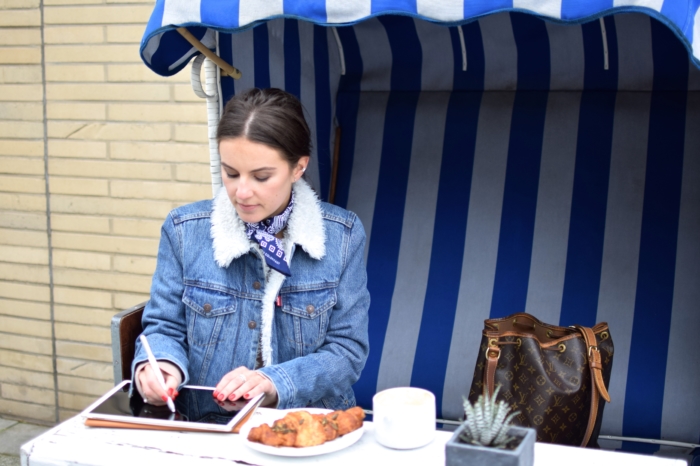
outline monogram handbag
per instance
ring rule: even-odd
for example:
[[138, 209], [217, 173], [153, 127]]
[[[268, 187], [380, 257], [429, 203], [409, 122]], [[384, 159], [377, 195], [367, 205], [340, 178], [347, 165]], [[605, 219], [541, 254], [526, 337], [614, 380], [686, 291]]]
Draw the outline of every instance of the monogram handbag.
[[607, 323], [600, 323], [591, 328], [579, 326], [563, 327], [545, 324], [529, 314], [517, 313], [504, 318], [486, 320], [479, 353], [468, 400], [473, 403], [483, 391], [492, 394], [496, 386], [501, 386], [497, 399], [506, 401], [514, 411], [520, 411], [512, 423], [533, 428], [537, 431], [537, 441], [574, 446], [598, 447], [597, 440], [600, 429], [605, 401], [611, 401], [607, 389], [611, 372], [614, 347]]

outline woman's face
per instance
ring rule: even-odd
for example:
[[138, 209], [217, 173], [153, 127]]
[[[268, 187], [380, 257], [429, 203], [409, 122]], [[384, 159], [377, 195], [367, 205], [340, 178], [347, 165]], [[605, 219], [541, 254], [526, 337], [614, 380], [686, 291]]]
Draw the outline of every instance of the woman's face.
[[258, 222], [280, 213], [287, 207], [291, 195], [292, 183], [300, 179], [309, 159], [308, 155], [301, 158], [294, 168], [284, 159], [279, 151], [266, 145], [251, 141], [243, 137], [221, 140], [219, 147], [222, 170], [222, 179], [229, 198], [241, 219], [245, 222], [251, 223]]

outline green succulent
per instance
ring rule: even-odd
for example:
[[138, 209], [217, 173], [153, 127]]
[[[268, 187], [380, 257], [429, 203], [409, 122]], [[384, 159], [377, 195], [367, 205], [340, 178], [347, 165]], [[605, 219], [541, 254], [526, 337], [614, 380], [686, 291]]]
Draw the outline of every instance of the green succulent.
[[486, 393], [479, 396], [478, 400], [472, 405], [465, 397], [464, 404], [466, 419], [463, 424], [465, 428], [460, 437], [463, 442], [477, 445], [504, 448], [513, 438], [508, 435], [512, 420], [519, 412], [510, 413], [510, 408], [503, 400], [496, 402], [499, 386], [490, 398]]

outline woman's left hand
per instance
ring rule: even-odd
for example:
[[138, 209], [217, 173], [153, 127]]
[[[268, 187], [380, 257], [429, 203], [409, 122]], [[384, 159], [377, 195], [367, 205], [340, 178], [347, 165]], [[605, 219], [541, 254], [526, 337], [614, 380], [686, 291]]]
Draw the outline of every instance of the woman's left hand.
[[246, 400], [250, 399], [263, 392], [266, 394], [265, 405], [276, 403], [277, 397], [277, 393], [275, 387], [269, 379], [260, 373], [241, 366], [226, 374], [216, 386], [213, 395], [217, 400], [222, 401], [226, 399], [233, 401], [242, 398]]

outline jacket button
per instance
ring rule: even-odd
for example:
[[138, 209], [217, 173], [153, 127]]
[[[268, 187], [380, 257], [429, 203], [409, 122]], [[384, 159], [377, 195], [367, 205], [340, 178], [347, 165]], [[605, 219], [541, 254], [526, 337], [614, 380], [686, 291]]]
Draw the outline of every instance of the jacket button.
[[249, 321], [248, 325], [249, 329], [255, 329], [257, 325], [255, 321]]
[[306, 311], [308, 314], [312, 314], [314, 312], [315, 308], [313, 305], [310, 304], [306, 306]]
[[261, 283], [259, 281], [255, 281], [253, 284], [253, 288], [256, 290], [259, 290], [261, 287]]
[[205, 313], [209, 313], [210, 312], [212, 308], [211, 304], [207, 303], [205, 305], [204, 303], [203, 309]]

